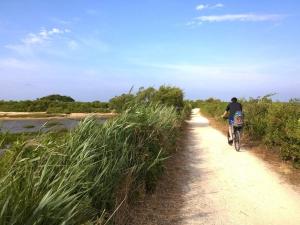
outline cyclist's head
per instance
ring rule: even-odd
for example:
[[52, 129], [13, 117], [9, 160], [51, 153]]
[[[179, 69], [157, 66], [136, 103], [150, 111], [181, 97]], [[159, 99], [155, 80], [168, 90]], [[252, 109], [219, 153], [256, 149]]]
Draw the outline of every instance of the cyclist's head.
[[231, 102], [236, 103], [237, 102], [237, 98], [235, 97], [234, 96], [231, 100]]

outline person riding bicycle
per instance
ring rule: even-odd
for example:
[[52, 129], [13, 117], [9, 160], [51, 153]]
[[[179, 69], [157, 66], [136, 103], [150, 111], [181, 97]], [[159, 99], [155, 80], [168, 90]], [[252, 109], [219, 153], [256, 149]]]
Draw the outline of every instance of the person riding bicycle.
[[242, 113], [242, 105], [238, 102], [236, 97], [234, 97], [231, 99], [231, 103], [228, 104], [224, 113], [222, 116], [223, 118], [227, 116], [229, 114], [228, 118], [229, 126], [229, 138], [228, 143], [231, 144], [233, 143], [233, 131], [234, 117], [236, 113]]

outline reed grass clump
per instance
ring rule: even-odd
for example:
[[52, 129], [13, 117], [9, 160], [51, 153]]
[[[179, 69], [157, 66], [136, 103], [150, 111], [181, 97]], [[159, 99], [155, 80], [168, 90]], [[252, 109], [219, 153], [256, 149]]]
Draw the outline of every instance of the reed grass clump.
[[[175, 145], [181, 123], [180, 117], [174, 108], [160, 105], [149, 105], [133, 106], [118, 116], [102, 124], [98, 124], [94, 118], [90, 117], [81, 122], [78, 127], [63, 138], [57, 140], [46, 134], [28, 142], [19, 143], [10, 158], [11, 164], [6, 173], [0, 179], [0, 225], [33, 225], [45, 224], [50, 225], [65, 224], [80, 224], [95, 220], [105, 222], [121, 203], [118, 199], [122, 189], [122, 198], [126, 199], [130, 193], [138, 184], [145, 183], [147, 190], [151, 191], [155, 186], [156, 181], [163, 169], [162, 161], [166, 158]], [[125, 192], [123, 187], [124, 181], [128, 181]]]

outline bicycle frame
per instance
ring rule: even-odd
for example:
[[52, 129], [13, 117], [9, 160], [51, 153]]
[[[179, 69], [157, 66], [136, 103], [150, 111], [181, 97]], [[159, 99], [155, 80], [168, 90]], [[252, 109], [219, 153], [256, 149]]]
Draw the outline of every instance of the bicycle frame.
[[241, 134], [243, 127], [239, 126], [241, 127], [237, 127], [232, 125], [230, 127], [230, 132], [233, 132], [231, 133], [234, 144], [234, 146], [237, 152], [238, 151], [240, 150], [240, 144], [241, 144], [240, 142]]

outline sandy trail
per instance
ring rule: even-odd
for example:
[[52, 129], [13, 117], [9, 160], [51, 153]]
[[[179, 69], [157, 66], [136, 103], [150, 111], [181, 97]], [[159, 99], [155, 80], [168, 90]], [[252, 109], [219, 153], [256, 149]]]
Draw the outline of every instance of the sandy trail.
[[200, 115], [195, 108], [192, 114], [188, 129], [187, 148], [184, 152], [177, 155], [170, 168], [158, 187], [158, 192], [141, 203], [134, 212], [130, 224], [198, 225], [202, 224], [209, 225], [300, 225], [300, 194], [288, 184], [276, 173], [269, 169], [265, 162], [261, 160], [242, 147], [241, 152], [237, 152], [227, 144], [227, 138], [219, 131], [209, 126], [208, 120]]

